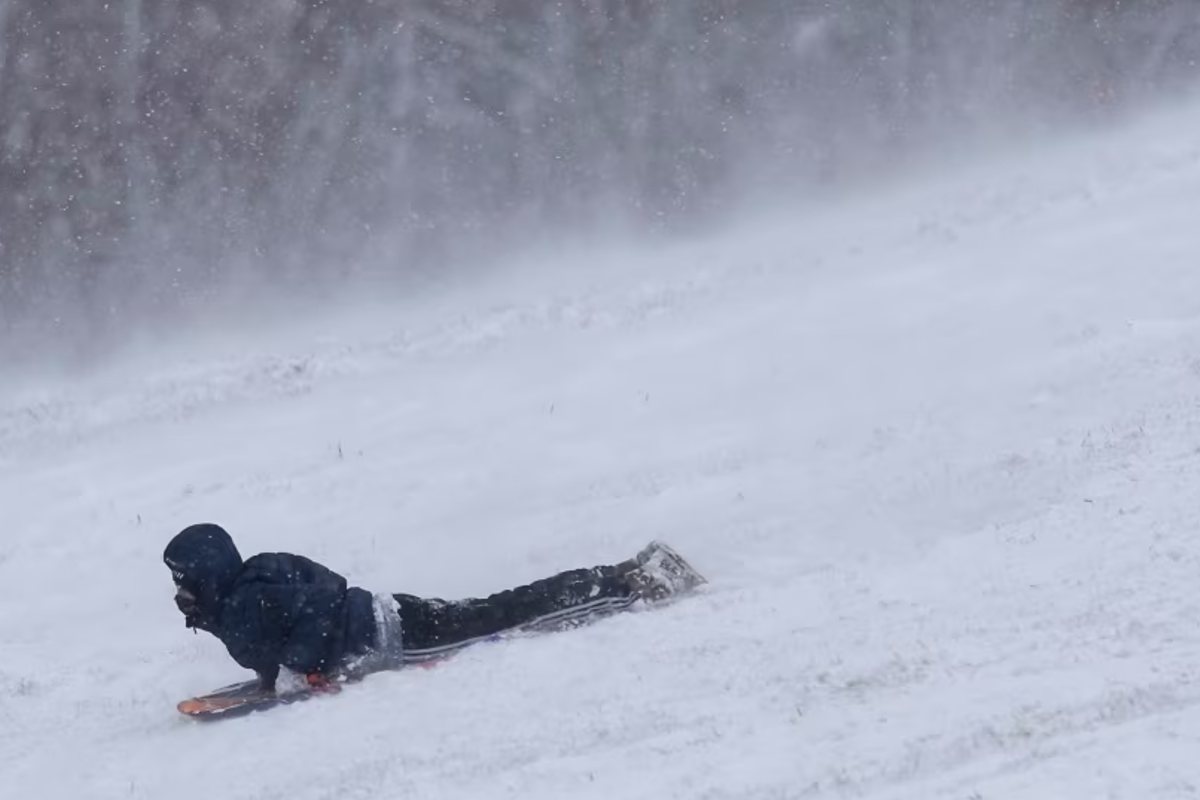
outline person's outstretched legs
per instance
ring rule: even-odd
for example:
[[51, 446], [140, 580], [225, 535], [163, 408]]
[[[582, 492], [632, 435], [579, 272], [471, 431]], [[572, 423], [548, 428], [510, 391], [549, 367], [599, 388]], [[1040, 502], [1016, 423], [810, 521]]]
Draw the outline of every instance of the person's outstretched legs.
[[628, 607], [639, 599], [626, 576], [636, 563], [626, 562], [617, 566], [605, 566], [574, 570], [482, 598], [452, 601], [401, 594], [394, 595], [401, 620], [404, 661], [411, 662], [437, 658], [471, 643], [508, 631], [556, 629], [574, 626]]

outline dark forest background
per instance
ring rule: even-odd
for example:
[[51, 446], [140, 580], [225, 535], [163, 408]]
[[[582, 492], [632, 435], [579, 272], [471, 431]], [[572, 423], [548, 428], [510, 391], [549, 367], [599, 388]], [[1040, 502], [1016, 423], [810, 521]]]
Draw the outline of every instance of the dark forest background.
[[1001, 124], [1020, 128], [1108, 115], [1159, 91], [1191, 80], [1200, 58], [1200, 4], [1192, 0], [574, 0], [0, 0], [0, 337], [44, 329], [102, 335], [139, 319], [167, 318], [183, 307], [217, 303], [236, 277], [251, 271], [264, 287], [319, 286], [351, 279], [359, 268], [397, 272], [429, 268], [471, 244], [516, 248], [534, 232], [568, 231], [616, 221], [634, 230], [677, 231], [721, 217], [745, 190], [769, 178], [800, 196], [892, 166], [936, 143], [984, 135]]

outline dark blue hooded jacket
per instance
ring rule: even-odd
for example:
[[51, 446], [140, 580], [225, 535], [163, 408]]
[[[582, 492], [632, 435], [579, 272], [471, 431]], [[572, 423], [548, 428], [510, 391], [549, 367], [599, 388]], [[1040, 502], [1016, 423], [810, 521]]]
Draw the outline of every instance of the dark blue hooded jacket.
[[375, 619], [372, 596], [364, 589], [348, 586], [345, 578], [304, 557], [285, 553], [257, 554], [244, 562], [228, 533], [218, 525], [193, 525], [175, 536], [164, 551], [164, 561], [171, 569], [177, 586], [195, 597], [186, 618], [187, 625], [216, 634], [239, 665], [256, 671], [266, 686], [273, 686], [281, 665], [299, 673], [332, 673], [352, 659], [372, 651], [375, 638]]

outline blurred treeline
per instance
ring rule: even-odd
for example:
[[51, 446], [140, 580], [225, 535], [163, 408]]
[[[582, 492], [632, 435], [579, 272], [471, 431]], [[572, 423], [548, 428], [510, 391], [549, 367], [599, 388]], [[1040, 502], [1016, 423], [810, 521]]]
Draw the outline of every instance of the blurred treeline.
[[1188, 0], [309, 0], [0, 0], [0, 335], [29, 320], [120, 325], [132, 309], [212, 296], [239, 269], [316, 282], [343, 272], [367, 242], [381, 248], [397, 271], [433, 260], [449, 246], [618, 219], [631, 226], [670, 227], [711, 218], [747, 183], [770, 178], [803, 190], [882, 167], [944, 136], [969, 135], [996, 123], [1104, 112], [1190, 76], [1200, 56], [1200, 3]]

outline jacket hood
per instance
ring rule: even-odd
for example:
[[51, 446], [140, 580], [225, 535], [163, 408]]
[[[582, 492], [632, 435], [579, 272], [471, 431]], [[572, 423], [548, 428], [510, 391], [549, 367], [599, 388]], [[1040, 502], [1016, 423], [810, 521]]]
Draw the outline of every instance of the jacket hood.
[[188, 617], [188, 625], [212, 630], [219, 619], [221, 602], [243, 565], [243, 560], [230, 535], [222, 527], [212, 524], [200, 524], [188, 527], [174, 537], [164, 551], [164, 561], [169, 568], [178, 587], [185, 589], [196, 597], [196, 612]]

